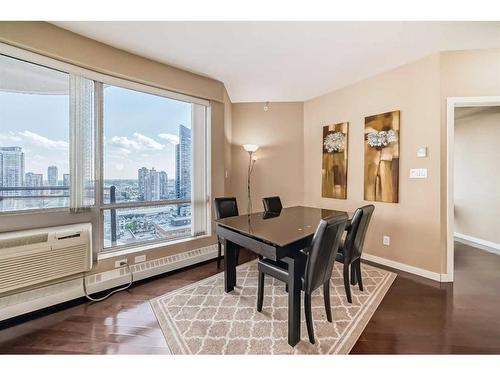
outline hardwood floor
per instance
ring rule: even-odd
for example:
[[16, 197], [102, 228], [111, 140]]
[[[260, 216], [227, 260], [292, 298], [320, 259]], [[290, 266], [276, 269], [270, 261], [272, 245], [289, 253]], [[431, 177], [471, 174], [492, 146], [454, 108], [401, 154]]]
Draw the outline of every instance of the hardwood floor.
[[399, 272], [399, 275], [352, 350], [350, 354], [364, 354], [417, 353], [436, 354], [441, 353], [466, 354], [495, 353], [500, 355], [500, 322], [498, 318], [500, 313], [500, 256], [458, 243], [455, 244], [455, 282], [441, 284]]
[[[457, 243], [455, 258], [455, 285], [434, 282], [401, 272], [351, 352], [356, 354], [369, 353], [500, 353], [500, 323], [497, 317], [500, 310], [500, 256], [485, 252]], [[166, 354], [166, 345], [158, 324], [149, 304], [150, 299], [217, 273], [214, 261], [205, 264], [138, 283], [128, 291], [115, 294], [107, 300], [99, 303], [92, 303], [81, 300], [68, 304], [66, 308], [37, 314], [34, 318], [0, 330], [0, 353], [46, 353], [75, 354], [79, 353], [104, 354]], [[253, 254], [242, 252], [239, 259], [244, 262], [253, 258]]]

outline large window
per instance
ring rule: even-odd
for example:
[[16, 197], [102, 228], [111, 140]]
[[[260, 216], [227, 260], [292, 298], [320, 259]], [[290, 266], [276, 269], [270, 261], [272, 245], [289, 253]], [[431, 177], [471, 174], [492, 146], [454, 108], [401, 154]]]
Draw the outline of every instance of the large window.
[[197, 165], [193, 156], [201, 152], [204, 160], [204, 142], [195, 150], [192, 142], [196, 142], [195, 133], [201, 133], [205, 142], [205, 108], [199, 105], [120, 87], [105, 85], [103, 89], [103, 131], [104, 135], [103, 196], [104, 207], [103, 218], [104, 247], [124, 246], [139, 242], [176, 239], [192, 236], [194, 229], [192, 199], [193, 172], [196, 167], [204, 169], [204, 165]]
[[0, 212], [6, 212], [33, 209], [45, 209], [70, 207], [74, 212], [94, 205], [94, 138], [94, 86], [91, 80], [0, 54]]
[[208, 125], [209, 102], [88, 71], [0, 44], [0, 214], [30, 209], [37, 210], [68, 208], [75, 213], [84, 210], [95, 210], [93, 228], [98, 234], [102, 250], [109, 251], [155, 242], [169, 241], [206, 234], [209, 230]]
[[0, 56], [0, 212], [19, 210], [64, 207], [69, 207], [69, 105], [70, 82], [69, 74], [1, 55]]

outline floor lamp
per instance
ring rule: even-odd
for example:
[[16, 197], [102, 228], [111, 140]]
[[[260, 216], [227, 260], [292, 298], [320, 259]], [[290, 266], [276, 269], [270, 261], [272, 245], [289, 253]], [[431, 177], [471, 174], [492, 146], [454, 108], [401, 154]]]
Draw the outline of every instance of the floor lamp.
[[250, 144], [247, 144], [243, 145], [244, 150], [248, 152], [249, 156], [249, 160], [247, 178], [247, 196], [248, 200], [247, 213], [250, 214], [252, 213], [251, 189], [251, 176], [255, 162], [257, 161], [257, 157], [253, 154], [258, 150], [259, 146], [258, 145]]

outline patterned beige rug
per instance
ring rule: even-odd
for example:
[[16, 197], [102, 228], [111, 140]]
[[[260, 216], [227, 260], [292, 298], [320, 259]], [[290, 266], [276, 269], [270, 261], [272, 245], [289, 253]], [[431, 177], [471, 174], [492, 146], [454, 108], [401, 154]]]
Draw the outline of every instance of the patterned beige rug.
[[302, 325], [301, 330], [302, 340], [293, 348], [287, 344], [287, 294], [283, 283], [267, 276], [263, 309], [259, 314], [256, 310], [257, 278], [258, 274], [256, 260], [237, 267], [237, 287], [231, 293], [225, 294], [223, 284], [223, 272], [152, 300], [151, 304], [161, 327], [170, 350], [174, 354], [348, 354], [352, 348], [396, 277], [394, 273], [364, 264], [362, 266], [364, 292], [359, 291], [357, 286], [352, 287], [353, 303], [349, 304], [346, 299], [341, 270], [342, 265], [337, 263], [332, 277], [331, 300], [334, 323], [329, 323], [326, 318], [321, 287], [313, 294], [312, 306], [316, 340], [316, 345], [309, 344], [302, 305]]

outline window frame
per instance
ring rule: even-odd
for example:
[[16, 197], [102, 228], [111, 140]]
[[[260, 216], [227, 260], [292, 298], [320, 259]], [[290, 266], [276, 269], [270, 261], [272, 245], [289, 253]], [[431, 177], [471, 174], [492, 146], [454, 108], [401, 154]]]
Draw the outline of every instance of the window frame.
[[[96, 255], [109, 255], [118, 252], [132, 252], [133, 247], [145, 247], [163, 245], [198, 238], [206, 237], [211, 235], [211, 211], [210, 206], [211, 186], [211, 104], [209, 100], [172, 91], [145, 81], [141, 82], [95, 71], [0, 42], [0, 54], [69, 74], [79, 75], [94, 82], [94, 140], [95, 150], [94, 169], [95, 187], [96, 191], [94, 204], [90, 209], [97, 214], [92, 216], [93, 230], [98, 233], [94, 238], [94, 246], [97, 250]], [[104, 249], [104, 232], [103, 228], [104, 210], [115, 208], [136, 208], [152, 206], [164, 206], [179, 203], [191, 203], [193, 199], [184, 199], [149, 201], [125, 202], [112, 204], [104, 203], [104, 182], [103, 178], [104, 152], [103, 96], [102, 88], [105, 84], [163, 97], [169, 99], [181, 101], [191, 104], [197, 104], [205, 107], [205, 173], [207, 208], [206, 235], [193, 236], [169, 241], [164, 239], [140, 241], [129, 244], [115, 246]], [[0, 216], [17, 215], [26, 215], [40, 213], [62, 212], [69, 213], [71, 207], [42, 208], [0, 212]]]
[[[99, 159], [98, 173], [97, 177], [98, 185], [98, 194], [96, 194], [96, 205], [99, 211], [98, 215], [99, 237], [99, 254], [106, 254], [129, 249], [140, 246], [160, 244], [166, 244], [180, 240], [203, 237], [206, 235], [192, 236], [171, 240], [157, 239], [141, 241], [137, 241], [129, 244], [117, 245], [107, 248], [104, 247], [104, 211], [112, 209], [135, 208], [165, 206], [183, 203], [192, 203], [193, 197], [190, 199], [165, 199], [153, 201], [142, 201], [124, 202], [112, 204], [104, 202], [104, 130], [103, 111], [104, 107], [103, 92], [103, 85], [110, 85], [121, 88], [158, 96], [165, 98], [186, 102], [192, 105], [196, 104], [204, 106], [206, 111], [205, 114], [205, 175], [207, 197], [207, 205], [210, 205], [211, 187], [211, 182], [208, 167], [211, 163], [210, 139], [209, 134], [211, 134], [211, 109], [209, 101], [193, 97], [193, 100], [188, 100], [189, 96], [182, 94], [173, 93], [167, 90], [157, 88], [135, 82], [129, 81], [114, 77], [107, 77], [105, 81], [95, 82], [96, 91], [95, 95], [96, 101], [95, 106], [96, 119], [95, 124], [99, 142], [100, 143], [96, 144], [99, 148], [97, 159]], [[206, 236], [211, 233], [210, 209], [207, 209], [207, 221]]]

